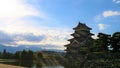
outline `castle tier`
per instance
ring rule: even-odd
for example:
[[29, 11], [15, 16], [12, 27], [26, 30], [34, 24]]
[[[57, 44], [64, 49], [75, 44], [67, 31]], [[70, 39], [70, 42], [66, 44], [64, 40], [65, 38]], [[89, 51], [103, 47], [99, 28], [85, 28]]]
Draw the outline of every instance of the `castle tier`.
[[91, 28], [89, 27], [85, 24], [78, 22], [80, 23], [76, 26], [78, 27], [73, 28], [74, 32], [74, 33], [70, 35], [74, 37], [73, 38], [68, 40], [70, 43], [66, 45], [63, 45], [67, 48], [65, 49], [66, 53], [66, 57], [72, 61], [73, 59], [73, 61], [75, 60], [79, 60], [83, 59], [81, 60], [85, 59], [86, 54], [89, 52], [89, 49], [92, 43], [91, 42], [92, 38], [90, 37], [94, 34], [90, 33]]

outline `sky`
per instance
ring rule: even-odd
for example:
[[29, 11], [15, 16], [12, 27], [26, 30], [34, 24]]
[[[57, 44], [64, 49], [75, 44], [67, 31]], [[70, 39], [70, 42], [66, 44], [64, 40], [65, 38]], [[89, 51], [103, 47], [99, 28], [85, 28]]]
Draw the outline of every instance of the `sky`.
[[80, 22], [84, 23], [88, 26], [92, 28], [91, 33], [95, 34], [94, 38], [96, 38], [96, 35], [100, 32], [108, 34], [111, 34], [115, 32], [120, 31], [119, 26], [120, 28], [120, 0], [0, 0], [0, 44], [7, 46], [13, 46], [15, 47], [24, 45], [31, 46], [38, 46], [43, 47], [46, 49], [54, 49], [63, 50], [65, 49], [64, 45], [69, 43], [67, 40], [71, 38], [70, 33], [71, 35], [74, 31], [71, 29], [77, 26], [78, 22]]

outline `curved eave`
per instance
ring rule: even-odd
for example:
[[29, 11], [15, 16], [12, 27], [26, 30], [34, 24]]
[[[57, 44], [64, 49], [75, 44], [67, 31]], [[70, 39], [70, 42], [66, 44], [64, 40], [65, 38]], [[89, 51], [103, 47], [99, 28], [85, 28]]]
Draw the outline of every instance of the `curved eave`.
[[85, 28], [89, 30], [92, 30], [92, 28], [86, 26], [82, 27], [79, 26], [72, 29], [75, 30], [82, 28]]
[[68, 45], [64, 45], [64, 47], [67, 47], [71, 44], [66, 44]]
[[92, 33], [90, 33], [90, 35], [95, 35]]
[[72, 36], [74, 36], [74, 32], [73, 34], [69, 34]]
[[70, 39], [68, 41], [74, 40], [74, 38]]

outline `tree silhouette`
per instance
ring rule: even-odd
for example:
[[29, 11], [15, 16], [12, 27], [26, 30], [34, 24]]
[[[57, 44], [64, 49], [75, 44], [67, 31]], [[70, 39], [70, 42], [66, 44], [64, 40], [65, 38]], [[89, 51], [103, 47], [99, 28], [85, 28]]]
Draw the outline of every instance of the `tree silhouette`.
[[14, 54], [14, 59], [20, 59], [20, 55], [21, 53], [22, 52], [18, 51]]
[[27, 50], [29, 51], [23, 50], [20, 54], [20, 59], [23, 60], [33, 60], [34, 58], [34, 54], [32, 50]]
[[111, 43], [111, 35], [106, 34], [102, 33], [100, 33], [98, 34], [99, 40], [98, 38], [99, 44], [101, 47], [102, 51], [107, 51], [108, 49], [108, 47]]
[[32, 50], [29, 50], [28, 53], [28, 60], [33, 60], [34, 58], [34, 54]]
[[35, 59], [43, 59], [43, 53], [41, 52], [37, 52], [35, 57], [37, 58]]
[[112, 35], [111, 44], [112, 49], [113, 47], [113, 52], [120, 52], [120, 32], [117, 32]]
[[7, 57], [6, 53], [7, 54], [6, 49], [5, 48], [3, 51], [3, 57], [2, 55], [3, 59], [6, 59]]
[[21, 60], [27, 60], [28, 56], [27, 57], [27, 52], [28, 51], [24, 50], [22, 51], [20, 56]]

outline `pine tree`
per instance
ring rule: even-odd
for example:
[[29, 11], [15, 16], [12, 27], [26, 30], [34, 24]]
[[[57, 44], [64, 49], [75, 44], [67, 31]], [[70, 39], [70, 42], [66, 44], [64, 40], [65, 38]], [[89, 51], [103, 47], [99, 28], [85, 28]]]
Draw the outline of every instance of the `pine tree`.
[[120, 52], [120, 32], [116, 32], [112, 35], [111, 46], [113, 48], [113, 52]]

